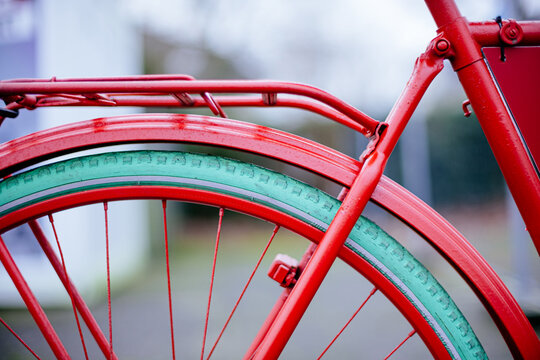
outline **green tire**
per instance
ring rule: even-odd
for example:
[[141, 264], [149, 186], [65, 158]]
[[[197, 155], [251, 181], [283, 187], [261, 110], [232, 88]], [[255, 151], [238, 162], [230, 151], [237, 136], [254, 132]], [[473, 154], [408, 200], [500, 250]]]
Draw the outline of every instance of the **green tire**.
[[[134, 151], [101, 154], [81, 157], [42, 166], [6, 179], [0, 183], [0, 217], [10, 212], [58, 196], [103, 187], [151, 184], [207, 189], [260, 203], [287, 213], [325, 231], [340, 205], [338, 200], [319, 190], [287, 176], [250, 164], [214, 156], [179, 152], [157, 151]], [[452, 357], [464, 359], [482, 359], [487, 357], [479, 341], [468, 323], [451, 298], [429, 271], [401, 245], [374, 223], [363, 217], [357, 222], [345, 245], [368, 261], [396, 286], [415, 306], [434, 330]]]

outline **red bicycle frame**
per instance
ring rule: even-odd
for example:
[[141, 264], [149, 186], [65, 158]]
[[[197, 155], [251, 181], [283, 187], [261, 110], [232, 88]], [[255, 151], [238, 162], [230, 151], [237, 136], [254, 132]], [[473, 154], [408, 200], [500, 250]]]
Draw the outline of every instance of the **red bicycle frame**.
[[[380, 139], [375, 135], [374, 142], [362, 156], [365, 162], [344, 200], [343, 204], [292, 292], [274, 322], [275, 331], [270, 330], [260, 349], [266, 359], [277, 357], [287, 342], [283, 337], [283, 330], [292, 332], [333, 262], [337, 253], [363, 210], [381, 177], [386, 162], [425, 91], [433, 79], [443, 67], [442, 60], [447, 57], [454, 67], [476, 113], [535, 244], [540, 253], [540, 223], [535, 221], [540, 211], [540, 180], [517, 133], [509, 113], [487, 68], [480, 50], [481, 45], [474, 38], [466, 20], [460, 13], [453, 1], [437, 0], [425, 0], [439, 28], [438, 37], [434, 39], [424, 54], [418, 58], [413, 74], [403, 93], [386, 120], [387, 128], [383, 129]], [[527, 344], [519, 351], [533, 358], [539, 355], [538, 339], [531, 339], [531, 347]], [[540, 32], [540, 23], [530, 23], [532, 35], [527, 34], [526, 41], [536, 41]], [[481, 24], [476, 24], [477, 32], [486, 33]]]
[[[50, 80], [21, 80], [0, 82], [0, 95], [7, 103], [7, 110], [45, 106], [208, 106], [215, 115], [226, 116], [221, 106], [289, 106], [307, 109], [328, 117], [360, 132], [372, 140], [358, 163], [351, 163], [309, 143], [283, 137], [262, 127], [211, 123], [202, 126], [211, 127], [230, 126], [238, 137], [248, 141], [238, 148], [257, 152], [257, 140], [252, 137], [253, 133], [282, 141], [274, 150], [269, 150], [271, 156], [311, 169], [323, 166], [287, 156], [290, 149], [308, 154], [307, 158], [312, 159], [323, 154], [333, 161], [324, 166], [340, 170], [332, 175], [330, 171], [320, 170], [323, 175], [331, 177], [349, 188], [342, 205], [303, 271], [297, 283], [273, 317], [272, 324], [257, 347], [256, 356], [264, 359], [278, 357], [326, 275], [351, 230], [370, 199], [379, 202], [433, 242], [438, 251], [445, 256], [473, 287], [500, 327], [514, 357], [540, 358], [540, 342], [531, 335], [530, 325], [504, 285], [498, 282], [492, 271], [471, 248], [467, 248], [468, 257], [459, 252], [467, 247], [459, 234], [447, 235], [449, 239], [438, 242], [437, 238], [455, 231], [430, 209], [382, 177], [384, 167], [399, 138], [430, 83], [442, 69], [444, 60], [448, 59], [457, 73], [501, 169], [536, 247], [540, 253], [540, 222], [536, 221], [540, 212], [540, 180], [515, 127], [505, 104], [483, 58], [481, 46], [503, 46], [501, 30], [496, 22], [468, 23], [451, 0], [425, 0], [439, 28], [437, 36], [417, 61], [411, 78], [385, 122], [379, 122], [321, 90], [303, 85], [278, 82], [250, 81], [199, 81], [187, 76], [149, 76], [125, 78]], [[0, 166], [0, 175], [6, 175], [24, 165], [48, 157], [51, 146], [38, 153], [24, 153], [24, 147], [37, 139], [25, 138], [0, 146], [0, 156], [5, 153], [7, 161]], [[74, 127], [56, 130], [56, 135], [74, 131], [72, 139], [63, 145], [66, 152], [81, 146], [81, 133], [88, 131], [93, 137], [106, 136], [105, 129], [113, 131], [112, 125], [127, 129], [136, 121], [117, 122], [106, 119], [98, 119], [76, 131]], [[178, 141], [179, 135], [166, 136], [167, 131], [156, 127], [156, 122], [141, 122], [136, 134], [126, 132], [125, 142], [147, 140]], [[521, 33], [518, 45], [540, 45], [540, 22], [518, 23]], [[233, 140], [209, 136], [206, 143], [234, 147]], [[187, 127], [182, 141], [193, 141], [198, 133]], [[210, 93], [244, 94], [249, 93], [262, 94], [258, 97], [241, 95], [214, 97]], [[502, 302], [491, 302], [490, 293], [495, 287]], [[438, 230], [423, 222], [422, 217], [430, 218], [439, 226]], [[283, 97], [284, 94], [300, 95], [305, 98]], [[90, 135], [86, 147], [92, 146]], [[391, 200], [400, 196], [402, 200]]]
[[[454, 68], [469, 99], [523, 218], [529, 232], [538, 251], [540, 252], [540, 224], [537, 220], [540, 213], [540, 183], [539, 176], [534, 167], [520, 138], [512, 119], [495, 83], [492, 78], [480, 50], [484, 46], [504, 46], [504, 36], [495, 22], [486, 24], [478, 23], [469, 25], [452, 1], [431, 1], [425, 0], [439, 28], [438, 32], [447, 39], [452, 46], [453, 53], [450, 59]], [[526, 45], [531, 44], [540, 45], [540, 24], [536, 22], [520, 23], [516, 31], [523, 33], [515, 35], [521, 38], [520, 45]]]

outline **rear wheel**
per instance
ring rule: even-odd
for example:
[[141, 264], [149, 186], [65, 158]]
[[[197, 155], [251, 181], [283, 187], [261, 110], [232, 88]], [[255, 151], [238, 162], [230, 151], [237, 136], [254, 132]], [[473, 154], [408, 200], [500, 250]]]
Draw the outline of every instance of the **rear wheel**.
[[[175, 282], [179, 275], [174, 272], [180, 268], [183, 276], [201, 271], [191, 268], [197, 261], [186, 259], [187, 267], [170, 266], [179, 256], [168, 254], [169, 242], [177, 234], [168, 234], [167, 211], [177, 201], [208, 205], [220, 208], [217, 223], [217, 240], [212, 250], [219, 254], [219, 241], [225, 210], [243, 213], [271, 223], [267, 239], [274, 239], [277, 228], [285, 228], [316, 244], [339, 208], [339, 201], [321, 191], [287, 176], [250, 164], [213, 156], [178, 152], [156, 151], [135, 151], [102, 154], [76, 158], [40, 167], [4, 180], [0, 184], [0, 228], [3, 232], [30, 221], [36, 234], [35, 219], [48, 215], [52, 225], [59, 211], [102, 202], [100, 220], [107, 222], [105, 238], [108, 243], [109, 211], [120, 200], [157, 199], [163, 205], [168, 291], [169, 334], [162, 344], [170, 348], [169, 355], [182, 357], [220, 355], [220, 349], [234, 351], [224, 357], [237, 358], [246, 352], [256, 333], [250, 330], [240, 338], [246, 343], [227, 347], [221, 344], [221, 328], [199, 347], [199, 353], [182, 354], [182, 349], [173, 347], [177, 340], [174, 334], [187, 334], [173, 316], [177, 304], [186, 307], [186, 303], [176, 300]], [[353, 230], [339, 256], [372, 284], [373, 290], [362, 294], [349, 294], [349, 298], [359, 306], [380, 292], [404, 315], [412, 327], [402, 336], [405, 341], [419, 336], [432, 354], [438, 358], [485, 358], [485, 353], [469, 325], [447, 293], [429, 272], [401, 245], [370, 220], [361, 217]], [[211, 264], [210, 294], [204, 302], [208, 304], [201, 321], [203, 330], [195, 334], [206, 340], [215, 279], [219, 281], [217, 254]], [[112, 320], [101, 325], [102, 329], [110, 328], [93, 337], [101, 338], [101, 351], [107, 355], [110, 350], [110, 333], [115, 334]], [[254, 275], [258, 264], [245, 280], [232, 279], [233, 284], [247, 283], [252, 288], [258, 289], [251, 279], [263, 282], [271, 282]], [[384, 349], [377, 356], [390, 355], [396, 348], [403, 349], [399, 340], [394, 346]], [[266, 250], [261, 250], [255, 258], [254, 264], [269, 262], [265, 258]], [[319, 355], [324, 352], [325, 344], [310, 344]], [[81, 343], [91, 342], [83, 326]], [[244, 287], [239, 287], [237, 298], [243, 301]], [[73, 302], [77, 303], [75, 290], [67, 292]], [[76, 241], [63, 238], [60, 234], [58, 243]], [[70, 268], [63, 265], [59, 277]], [[270, 310], [261, 308], [256, 311], [266, 314]], [[221, 321], [229, 324], [229, 317], [225, 316]], [[269, 242], [263, 241], [261, 247], [266, 248]], [[237, 256], [243, 256], [243, 251], [237, 250]], [[233, 222], [243, 224], [236, 217]], [[391, 330], [394, 324], [385, 324]], [[110, 299], [111, 294], [109, 286], [107, 292]], [[367, 333], [373, 332], [369, 325]], [[388, 336], [385, 330], [381, 337]], [[283, 247], [292, 246], [284, 242]], [[77, 306], [79, 314], [84, 312]], [[113, 348], [115, 353], [121, 349]], [[332, 335], [327, 342], [332, 342]]]

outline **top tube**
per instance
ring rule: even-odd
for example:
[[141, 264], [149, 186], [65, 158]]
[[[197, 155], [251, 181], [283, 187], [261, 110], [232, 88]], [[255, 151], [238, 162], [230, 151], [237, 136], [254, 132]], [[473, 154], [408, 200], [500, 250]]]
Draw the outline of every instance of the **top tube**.
[[[468, 24], [473, 37], [480, 47], [494, 46], [508, 46], [502, 40], [500, 34], [500, 26], [494, 21], [490, 21], [486, 22], [472, 22]], [[516, 45], [523, 46], [540, 45], [540, 21], [517, 21], [516, 23], [522, 31], [522, 37]], [[505, 22], [503, 19], [503, 25]]]
[[[486, 22], [475, 22], [469, 23], [469, 29], [473, 38], [481, 47], [488, 46], [503, 46], [507, 45], [502, 40], [500, 34], [500, 26], [494, 21], [488, 21]], [[427, 6], [438, 27], [441, 28], [449, 24], [454, 22], [462, 16], [454, 0], [424, 0]], [[516, 45], [540, 45], [540, 21], [519, 21], [517, 23], [521, 29], [523, 36]]]

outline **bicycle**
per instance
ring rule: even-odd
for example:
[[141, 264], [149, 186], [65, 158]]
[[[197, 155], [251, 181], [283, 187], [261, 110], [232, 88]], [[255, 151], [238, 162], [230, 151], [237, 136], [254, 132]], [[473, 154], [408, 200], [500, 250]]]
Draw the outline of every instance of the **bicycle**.
[[[203, 322], [204, 334], [200, 358], [211, 357], [247, 288], [241, 288], [239, 298], [211, 350], [206, 348], [209, 316], [224, 210], [244, 213], [275, 224], [246, 282], [249, 286], [279, 228], [286, 228], [313, 242], [299, 262], [279, 255], [271, 265], [270, 276], [285, 288], [244, 354], [246, 358], [278, 358], [338, 256], [373, 284], [373, 289], [361, 300], [354, 317], [377, 292], [383, 293], [413, 327], [398, 345], [387, 352], [389, 357], [417, 333], [434, 358], [483, 358], [487, 356], [466, 319], [439, 283], [399, 242], [361, 215], [368, 201], [377, 204], [423, 237], [464, 278], [495, 321], [514, 358], [540, 358], [540, 342], [515, 299], [484, 259], [448, 222], [411, 193], [382, 175], [384, 166], [412, 114], [433, 78], [442, 70], [444, 59], [450, 60], [491, 145], [537, 249], [540, 249], [540, 224], [535, 221], [540, 210], [540, 185], [537, 166], [538, 152], [525, 133], [523, 142], [508, 109], [517, 114], [503, 83], [495, 83], [484, 59], [491, 56], [506, 56], [525, 49], [515, 45], [540, 46], [540, 22], [498, 21], [468, 24], [452, 1], [430, 0], [426, 2], [438, 26], [438, 35], [418, 59], [408, 84], [384, 123], [377, 121], [320, 89], [298, 84], [263, 81], [203, 81], [184, 75], [170, 75], [83, 79], [23, 79], [0, 82], [0, 95], [7, 105], [0, 113], [4, 118], [17, 116], [17, 110], [51, 106], [80, 106], [207, 107], [219, 118], [199, 115], [145, 114], [94, 119], [42, 131], [1, 144], [0, 227], [2, 233], [22, 224], [28, 224], [66, 290], [74, 311], [83, 352], [88, 359], [87, 344], [79, 316], [106, 358], [114, 358], [109, 261], [109, 207], [121, 200], [157, 199], [162, 205], [171, 355], [176, 358], [173, 294], [168, 238], [167, 209], [172, 201], [194, 202], [218, 207], [219, 213], [207, 308]], [[95, 203], [102, 204], [107, 256], [108, 339], [69, 277], [61, 248], [62, 236], [56, 231], [55, 220], [59, 211]], [[223, 106], [295, 107], [315, 112], [361, 133], [371, 140], [358, 161], [317, 143], [278, 130], [228, 119]], [[189, 143], [239, 150], [288, 163], [338, 183], [345, 188], [337, 199], [285, 175], [250, 164], [222, 157], [176, 151], [146, 150], [98, 153], [44, 164], [40, 162], [86, 149], [126, 143], [152, 143], [156, 142]], [[0, 258], [55, 357], [69, 359], [69, 354], [23, 277], [4, 243], [0, 240]], [[55, 238], [50, 243], [37, 218], [47, 218]], [[480, 47], [497, 47], [482, 53]], [[330, 346], [343, 331], [339, 329]]]

